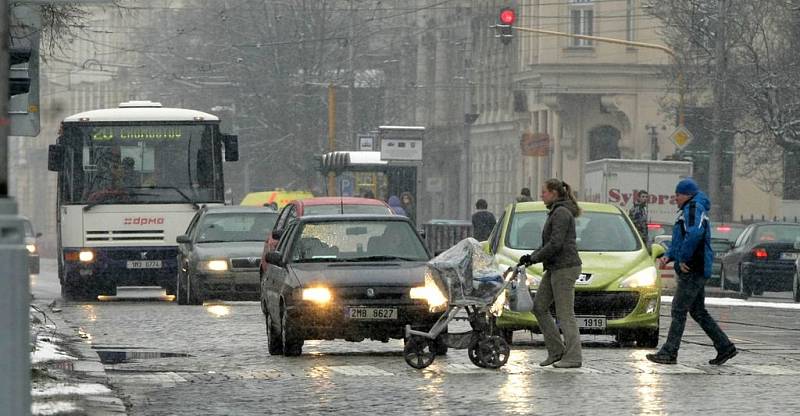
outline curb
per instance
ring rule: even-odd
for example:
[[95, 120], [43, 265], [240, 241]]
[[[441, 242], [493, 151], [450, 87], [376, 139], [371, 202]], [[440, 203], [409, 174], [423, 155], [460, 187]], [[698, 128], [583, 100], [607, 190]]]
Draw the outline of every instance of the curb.
[[97, 352], [86, 342], [79, 338], [67, 323], [60, 317], [60, 311], [53, 311], [54, 302], [48, 305], [33, 300], [33, 304], [47, 313], [47, 319], [55, 325], [55, 333], [62, 339], [64, 343], [77, 353], [77, 360], [68, 361], [66, 367], [64, 361], [49, 361], [41, 365], [48, 370], [59, 371], [66, 375], [66, 379], [59, 381], [67, 383], [95, 383], [104, 385], [110, 389], [109, 393], [70, 396], [70, 398], [82, 408], [83, 413], [90, 416], [99, 415], [127, 415], [125, 404], [118, 396], [116, 392], [109, 385], [109, 380], [104, 367]]
[[[737, 291], [723, 291], [717, 287], [711, 287], [707, 286], [705, 290], [705, 297], [720, 298], [747, 299], [749, 298], [747, 297]], [[662, 295], [669, 296], [674, 296], [675, 292], [675, 288], [662, 288]]]

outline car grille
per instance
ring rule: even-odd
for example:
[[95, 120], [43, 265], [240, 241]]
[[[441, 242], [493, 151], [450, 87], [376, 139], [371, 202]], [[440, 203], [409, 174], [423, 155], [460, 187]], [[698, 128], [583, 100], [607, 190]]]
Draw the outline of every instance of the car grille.
[[[149, 249], [144, 247], [139, 250], [132, 250], [128, 249], [124, 250], [103, 250], [104, 255], [111, 260], [174, 260], [177, 255], [177, 249]], [[142, 253], [145, 253], [143, 257]]]
[[[636, 292], [593, 292], [575, 291], [575, 306], [574, 304], [575, 315], [602, 315], [612, 320], [617, 319], [621, 319], [629, 315], [634, 310], [638, 303], [640, 295]], [[555, 315], [555, 306], [551, 304], [551, 312]]]
[[260, 257], [250, 257], [248, 258], [231, 258], [231, 265], [233, 269], [258, 269], [260, 265]]
[[[359, 287], [354, 287], [334, 288], [334, 298], [346, 301], [360, 301], [358, 300], [369, 301], [381, 300], [388, 301], [397, 301], [409, 298], [409, 288], [399, 287], [376, 287], [363, 286]], [[373, 296], [369, 296], [368, 291], [372, 289]]]
[[87, 242], [108, 242], [119, 241], [134, 242], [138, 241], [147, 242], [157, 242], [164, 241], [164, 230], [88, 230], [85, 236]]

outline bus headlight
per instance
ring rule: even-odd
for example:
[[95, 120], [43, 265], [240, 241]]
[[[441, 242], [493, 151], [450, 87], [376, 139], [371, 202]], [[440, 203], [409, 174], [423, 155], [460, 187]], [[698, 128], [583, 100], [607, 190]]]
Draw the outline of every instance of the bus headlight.
[[211, 271], [215, 271], [219, 272], [228, 270], [228, 262], [225, 260], [212, 260], [208, 261], [201, 262], [201, 267], [206, 270]]
[[81, 262], [88, 263], [94, 261], [95, 257], [94, 251], [90, 250], [81, 250], [79, 253], [78, 258]]
[[320, 287], [315, 288], [307, 288], [302, 290], [302, 299], [305, 301], [309, 301], [320, 304], [326, 304], [331, 301], [332, 296], [330, 291], [328, 288]]
[[31, 254], [35, 254], [37, 250], [36, 245], [34, 244], [28, 244], [27, 243], [26, 248], [30, 255]]
[[651, 266], [638, 271], [623, 280], [619, 286], [622, 288], [636, 288], [651, 287], [655, 286], [657, 279], [657, 273], [656, 268]]

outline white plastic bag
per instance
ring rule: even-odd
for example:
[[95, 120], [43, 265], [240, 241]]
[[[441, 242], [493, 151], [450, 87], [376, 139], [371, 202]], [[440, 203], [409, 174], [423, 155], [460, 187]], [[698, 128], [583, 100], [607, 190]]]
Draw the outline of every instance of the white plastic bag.
[[510, 298], [509, 306], [512, 311], [519, 312], [528, 312], [532, 311], [533, 305], [533, 300], [529, 288], [526, 274], [523, 272], [518, 275], [515, 283], [512, 287]]

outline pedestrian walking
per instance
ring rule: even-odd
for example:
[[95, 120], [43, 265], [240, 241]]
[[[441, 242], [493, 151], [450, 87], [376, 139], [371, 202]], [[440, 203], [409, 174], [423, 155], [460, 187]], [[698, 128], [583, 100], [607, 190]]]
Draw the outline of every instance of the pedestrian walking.
[[397, 215], [408, 216], [408, 215], [404, 209], [400, 200], [396, 195], [391, 195], [388, 200], [388, 204], [392, 212]]
[[492, 213], [488, 211], [488, 203], [483, 199], [478, 199], [475, 205], [477, 211], [472, 215], [473, 235], [474, 238], [479, 241], [483, 241], [487, 240], [492, 230], [496, 224], [496, 218]]
[[680, 209], [678, 218], [673, 229], [672, 242], [666, 256], [659, 259], [662, 265], [673, 260], [676, 273], [677, 286], [671, 306], [671, 321], [667, 339], [658, 352], [645, 356], [648, 360], [661, 364], [676, 364], [678, 353], [688, 314], [695, 320], [711, 340], [717, 352], [717, 356], [708, 363], [712, 365], [721, 365], [735, 356], [738, 352], [735, 346], [706, 310], [704, 293], [706, 280], [711, 276], [713, 257], [711, 245], [711, 226], [708, 214], [711, 203], [692, 178], [685, 178], [678, 183], [675, 190], [676, 200]]
[[402, 192], [400, 198], [402, 206], [407, 216], [411, 219], [412, 223], [416, 225], [416, 208], [414, 199], [410, 192]]
[[533, 201], [531, 194], [530, 189], [526, 187], [523, 187], [520, 192], [520, 195], [516, 198], [517, 202], [528, 202]]
[[[571, 187], [563, 181], [554, 178], [546, 181], [541, 192], [541, 197], [548, 209], [548, 216], [542, 231], [542, 247], [529, 254], [523, 255], [519, 262], [527, 266], [538, 263], [543, 263], [545, 272], [534, 300], [533, 312], [538, 321], [548, 353], [547, 358], [539, 364], [544, 367], [551, 364], [559, 368], [576, 368], [582, 366], [582, 352], [579, 332], [574, 310], [574, 284], [581, 272], [581, 261], [578, 254], [576, 238], [576, 219], [581, 212]], [[550, 308], [553, 302], [560, 328], [563, 333], [563, 340], [550, 312]]]
[[644, 242], [648, 243], [648, 230], [647, 226], [649, 221], [648, 208], [648, 203], [649, 195], [647, 191], [643, 190], [639, 190], [635, 197], [632, 208], [630, 209], [628, 214]]

